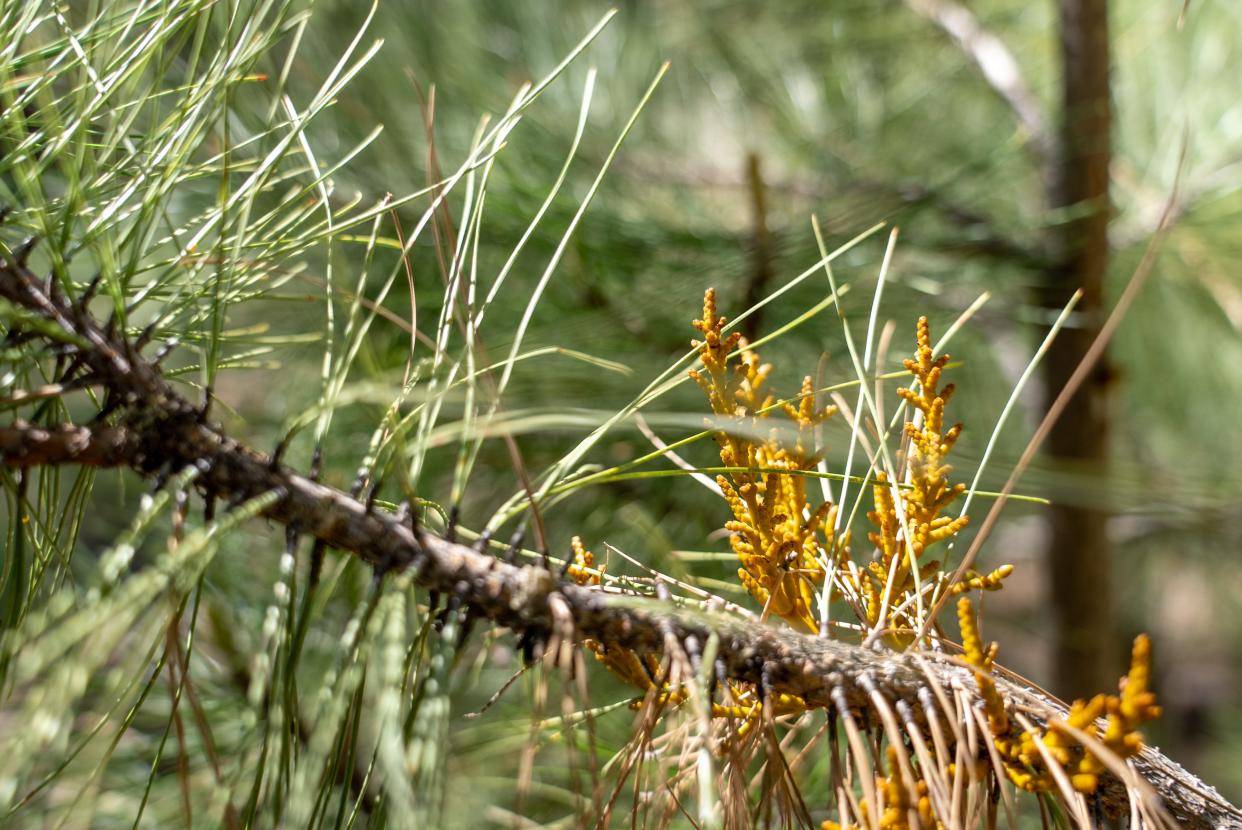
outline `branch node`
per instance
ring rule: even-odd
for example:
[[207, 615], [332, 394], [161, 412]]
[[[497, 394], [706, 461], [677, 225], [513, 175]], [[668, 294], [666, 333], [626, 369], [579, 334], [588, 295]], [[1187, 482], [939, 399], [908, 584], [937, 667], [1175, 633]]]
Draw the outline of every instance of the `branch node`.
[[308, 578], [308, 589], [312, 590], [318, 585], [322, 570], [326, 545], [322, 540], [316, 539], [312, 547], [310, 558], [310, 564]]
[[12, 252], [15, 263], [20, 267], [25, 268], [32, 252], [38, 244], [39, 240], [38, 236], [32, 235], [20, 243]]
[[197, 421], [201, 424], [206, 424], [208, 419], [213, 399], [213, 390], [212, 385], [208, 384], [203, 389], [203, 398], [196, 414]]
[[525, 527], [520, 527], [512, 534], [507, 548], [502, 557], [502, 561], [506, 564], [513, 565], [524, 541]]
[[83, 314], [87, 314], [87, 307], [94, 298], [101, 283], [102, 277], [102, 271], [98, 271], [85, 286], [78, 298], [75, 305], [79, 313]]
[[312, 452], [312, 456], [309, 471], [309, 479], [314, 482], [319, 482], [321, 476], [323, 460], [322, 445], [317, 442]]
[[452, 543], [456, 543], [457, 528], [460, 516], [460, 504], [453, 504], [450, 509], [445, 530], [441, 537], [446, 541]]
[[150, 341], [156, 330], [158, 325], [158, 321], [153, 321], [143, 328], [138, 337], [133, 344], [132, 351], [135, 355], [143, 349]]

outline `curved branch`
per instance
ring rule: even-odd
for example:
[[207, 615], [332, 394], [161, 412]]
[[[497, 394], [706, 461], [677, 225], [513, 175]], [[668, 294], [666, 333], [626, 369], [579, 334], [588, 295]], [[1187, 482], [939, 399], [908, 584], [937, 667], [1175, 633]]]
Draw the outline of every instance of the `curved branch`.
[[[384, 569], [410, 569], [419, 585], [452, 595], [495, 623], [539, 635], [556, 630], [553, 607], [567, 608], [577, 635], [647, 653], [664, 653], [671, 638], [691, 650], [715, 639], [719, 659], [730, 678], [801, 696], [810, 705], [873, 712], [877, 693], [908, 713], [925, 712], [936, 686], [976, 697], [972, 670], [942, 654], [902, 655], [877, 651], [686, 606], [566, 583], [543, 567], [513, 565], [421, 530], [333, 488], [320, 484], [227, 437], [175, 392], [134, 346], [92, 320], [84, 308], [45, 288], [21, 263], [0, 263], [0, 296], [61, 326], [83, 345], [75, 357], [95, 374], [123, 409], [123, 427], [66, 427], [50, 430], [19, 423], [0, 431], [0, 456], [6, 465], [67, 463], [130, 467], [145, 476], [193, 465], [201, 470], [195, 485], [204, 493], [237, 503], [275, 490], [281, 494], [261, 515]], [[1175, 820], [1188, 828], [1242, 828], [1242, 812], [1157, 750], [1148, 747], [1130, 763]], [[1066, 716], [1065, 706], [1013, 680], [998, 675], [996, 684], [1008, 705], [1041, 726]], [[1106, 812], [1128, 812], [1128, 790], [1120, 779], [1105, 777], [1099, 795]]]

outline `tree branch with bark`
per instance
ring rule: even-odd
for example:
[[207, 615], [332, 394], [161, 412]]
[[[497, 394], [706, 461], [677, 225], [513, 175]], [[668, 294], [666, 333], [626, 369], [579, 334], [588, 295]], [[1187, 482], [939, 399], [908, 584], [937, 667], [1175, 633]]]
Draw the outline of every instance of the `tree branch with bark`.
[[[92, 424], [40, 427], [18, 420], [0, 430], [0, 459], [15, 470], [50, 465], [126, 467], [146, 477], [165, 477], [189, 466], [197, 469], [194, 485], [204, 497], [233, 505], [266, 498], [260, 516], [362, 560], [382, 574], [408, 571], [419, 586], [450, 596], [473, 613], [539, 643], [588, 639], [645, 654], [669, 656], [670, 648], [691, 662], [698, 661], [710, 642], [718, 678], [752, 683], [767, 695], [792, 694], [843, 719], [921, 740], [980, 706], [972, 667], [944, 653], [892, 653], [802, 634], [688, 603], [644, 597], [616, 589], [572, 584], [539, 563], [522, 566], [433, 534], [408, 520], [311, 479], [229, 437], [211, 422], [205, 409], [184, 399], [162, 376], [158, 363], [144, 356], [145, 337], [127, 338], [113, 326], [99, 324], [88, 311], [88, 291], [71, 300], [55, 280], [40, 279], [26, 264], [31, 247], [7, 253], [0, 267], [0, 297], [43, 324], [9, 329], [8, 340], [29, 349], [54, 351], [66, 365], [58, 380], [63, 384], [85, 376], [104, 393], [105, 404]], [[1242, 827], [1242, 812], [1152, 747], [1104, 777], [1095, 805], [1109, 815], [1128, 813], [1139, 803], [1147, 816], [1168, 816], [1186, 828]], [[1065, 705], [1012, 676], [999, 675], [995, 682], [1008, 710], [1042, 728], [1067, 719]]]

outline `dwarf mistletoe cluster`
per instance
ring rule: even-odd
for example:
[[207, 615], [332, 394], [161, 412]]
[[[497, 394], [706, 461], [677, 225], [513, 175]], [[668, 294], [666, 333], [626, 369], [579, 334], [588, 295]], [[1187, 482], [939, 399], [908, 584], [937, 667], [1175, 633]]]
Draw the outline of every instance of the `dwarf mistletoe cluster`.
[[[939, 596], [998, 590], [1014, 568], [1007, 564], [983, 574], [968, 570], [956, 581], [928, 551], [958, 534], [969, 523], [969, 516], [946, 513], [966, 487], [951, 481], [948, 459], [963, 425], [946, 426], [945, 411], [955, 387], [941, 381], [950, 356], [935, 354], [927, 318], [918, 320], [915, 355], [903, 362], [914, 384], [896, 391], [911, 413], [903, 425], [899, 469], [877, 471], [871, 479], [870, 552], [860, 561], [838, 519], [840, 504], [808, 501], [806, 484], [824, 457], [818, 427], [837, 413], [838, 407], [819, 403], [812, 377], [804, 377], [798, 395], [783, 401], [767, 391], [771, 370], [717, 311], [715, 290], [705, 292], [702, 317], [692, 322], [703, 338], [693, 341], [701, 366], [688, 373], [706, 395], [718, 428], [713, 435], [728, 473], [715, 479], [732, 516], [724, 525], [739, 563], [738, 579], [762, 609], [762, 617], [776, 616], [797, 631], [833, 638], [848, 637], [902, 651], [914, 648], [958, 651], [975, 676], [982, 715], [991, 739], [965, 754], [956, 743], [923, 745], [891, 744], [872, 767], [875, 779], [864, 783], [850, 821], [824, 821], [823, 828], [948, 826], [950, 793], [997, 770], [1020, 789], [1034, 793], [1094, 794], [1105, 769], [1135, 756], [1143, 746], [1138, 729], [1161, 712], [1150, 689], [1150, 642], [1144, 635], [1135, 641], [1131, 669], [1118, 695], [1103, 694], [1072, 704], [1067, 719], [1036, 728], [1018, 712], [1011, 715], [992, 674], [999, 645], [982, 643], [976, 614], [968, 596], [958, 599], [960, 648], [946, 639], [935, 625], [921, 641], [917, 635]], [[729, 680], [717, 683], [710, 715], [729, 724], [721, 739], [732, 742], [744, 739], [761, 717], [793, 718], [813, 709], [799, 695], [768, 693], [752, 684]], [[669, 683], [665, 661], [604, 642], [589, 639], [585, 644], [608, 669], [664, 706], [680, 705], [690, 696], [686, 686]], [[575, 536], [567, 574], [579, 585], [600, 585], [605, 569]], [[823, 626], [831, 602], [853, 613], [856, 623]]]

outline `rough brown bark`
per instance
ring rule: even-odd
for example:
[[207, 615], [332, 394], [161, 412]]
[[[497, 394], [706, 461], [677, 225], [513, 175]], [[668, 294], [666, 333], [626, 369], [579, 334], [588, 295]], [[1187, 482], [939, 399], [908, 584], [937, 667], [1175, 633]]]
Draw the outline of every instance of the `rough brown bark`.
[[[809, 704], [833, 709], [842, 705], [865, 715], [872, 710], [875, 691], [919, 724], [932, 700], [930, 683], [974, 694], [975, 682], [971, 670], [943, 654], [898, 655], [802, 634], [733, 617], [562, 582], [540, 566], [519, 567], [411, 527], [387, 513], [374, 511], [340, 491], [315, 483], [230, 440], [194, 418], [148, 419], [152, 432], [117, 442], [118, 430], [76, 428], [75, 447], [62, 440], [58, 432], [24, 426], [0, 429], [0, 455], [6, 463], [96, 463], [148, 469], [157, 454], [173, 464], [197, 464], [202, 470], [197, 487], [232, 502], [276, 492], [282, 494], [262, 515], [385, 568], [414, 568], [418, 584], [454, 596], [495, 623], [521, 631], [552, 632], [556, 626], [553, 603], [568, 608], [576, 634], [641, 652], [662, 653], [671, 639], [693, 652], [715, 638], [720, 661], [730, 677], [802, 696]], [[1168, 814], [1188, 828], [1242, 828], [1242, 813], [1167, 757], [1148, 747], [1134, 762], [1135, 771], [1162, 799]], [[1064, 705], [1001, 675], [996, 684], [1012, 710], [1023, 712], [1037, 725], [1066, 717]], [[1130, 796], [1121, 780], [1105, 778], [1100, 803], [1106, 813], [1126, 813]], [[118, 446], [130, 448], [128, 461], [111, 450]], [[92, 450], [95, 435], [107, 452]]]
[[[662, 653], [671, 639], [693, 652], [715, 638], [719, 659], [730, 677], [802, 696], [810, 705], [833, 708], [843, 705], [865, 715], [872, 710], [875, 691], [918, 724], [931, 701], [930, 684], [974, 694], [975, 682], [970, 669], [944, 654], [898, 655], [802, 634], [730, 616], [563, 582], [543, 567], [508, 565], [492, 556], [414, 529], [387, 513], [375, 511], [338, 490], [313, 482], [230, 440], [196, 419], [175, 415], [168, 419], [148, 419], [151, 431], [141, 437], [131, 432], [118, 444], [118, 430], [77, 428], [76, 449], [62, 440], [57, 432], [23, 426], [0, 429], [0, 457], [7, 463], [120, 463], [149, 471], [156, 453], [172, 464], [197, 464], [202, 471], [196, 486], [227, 501], [240, 501], [276, 491], [282, 495], [261, 514], [383, 568], [413, 568], [418, 584], [452, 595], [495, 623], [520, 631], [553, 632], [557, 626], [553, 604], [569, 609], [575, 634], [645, 653]], [[1194, 828], [1242, 828], [1242, 812], [1158, 751], [1148, 747], [1133, 761], [1136, 772], [1162, 799], [1166, 811], [1183, 826]], [[1002, 675], [995, 682], [1012, 710], [1023, 712], [1038, 726], [1066, 716], [1065, 706]], [[1104, 778], [1100, 804], [1107, 813], [1126, 813], [1130, 796], [1121, 780]], [[120, 445], [132, 454], [125, 460], [111, 450]], [[95, 435], [108, 452], [90, 450]]]
[[66, 425], [51, 429], [40, 428], [18, 421], [9, 427], [0, 427], [0, 456], [8, 466], [22, 468], [53, 464], [74, 464], [103, 467], [128, 466], [135, 453], [134, 434], [122, 427], [111, 428], [103, 427], [93, 429], [81, 426]]
[[[1079, 287], [1085, 292], [1079, 306], [1081, 325], [1066, 328], [1055, 340], [1042, 366], [1049, 405], [1083, 359], [1100, 329], [1104, 314], [1104, 278], [1109, 258], [1109, 171], [1111, 128], [1110, 61], [1107, 0], [1059, 0], [1062, 77], [1062, 120], [1050, 165], [1048, 201], [1056, 221], [1049, 233], [1053, 264], [1045, 273], [1041, 302], [1049, 309], [1061, 309]], [[1110, 545], [1107, 512], [1098, 506], [1059, 502], [1050, 509], [1051, 530], [1047, 551], [1050, 573], [1050, 604], [1055, 616], [1056, 669], [1054, 689], [1066, 698], [1084, 696], [1108, 685], [1121, 666], [1113, 622]], [[1111, 427], [1109, 413], [1109, 371], [1105, 358], [1078, 391], [1050, 433], [1047, 446], [1054, 463], [1071, 472], [1092, 476], [1104, 476], [1108, 464]]]
[[[970, 669], [944, 654], [898, 655], [805, 635], [732, 616], [564, 582], [542, 566], [520, 567], [417, 529], [396, 517], [300, 475], [284, 465], [229, 438], [173, 390], [134, 344], [95, 323], [81, 303], [70, 302], [19, 264], [0, 262], [0, 296], [58, 325], [79, 344], [74, 358], [106, 391], [122, 422], [117, 425], [44, 429], [21, 423], [0, 429], [0, 462], [14, 466], [63, 463], [126, 466], [148, 476], [193, 465], [199, 472], [194, 485], [205, 494], [232, 504], [276, 493], [261, 515], [384, 569], [409, 570], [421, 586], [452, 595], [494, 623], [539, 636], [587, 637], [644, 653], [666, 653], [671, 646], [693, 656], [712, 640], [726, 676], [766, 689], [797, 694], [812, 705], [853, 712], [874, 721], [877, 696], [906, 718], [906, 728], [920, 728], [929, 710], [937, 709], [934, 685], [974, 697], [976, 683]], [[1148, 747], [1131, 764], [1176, 821], [1190, 828], [1242, 828], [1242, 813], [1172, 761]], [[1040, 725], [1065, 716], [1065, 706], [1001, 674], [996, 683], [1009, 708]], [[1131, 796], [1147, 792], [1105, 775], [1098, 800], [1106, 813], [1128, 813]], [[937, 718], [956, 717], [956, 713], [937, 711]]]

